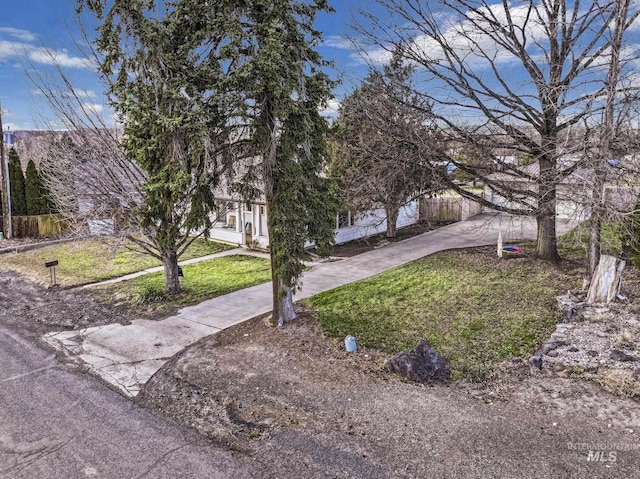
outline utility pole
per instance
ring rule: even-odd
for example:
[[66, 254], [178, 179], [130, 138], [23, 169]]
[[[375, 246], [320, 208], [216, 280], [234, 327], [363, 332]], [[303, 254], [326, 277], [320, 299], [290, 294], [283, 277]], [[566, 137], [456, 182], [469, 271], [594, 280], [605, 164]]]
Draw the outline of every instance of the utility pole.
[[12, 233], [11, 202], [9, 173], [8, 164], [8, 158], [5, 154], [4, 147], [4, 132], [2, 124], [2, 107], [0, 103], [0, 131], [2, 134], [2, 138], [0, 141], [0, 166], [2, 180], [2, 191], [3, 195], [2, 200], [2, 212], [4, 227], [3, 229], [7, 239], [12, 239]]

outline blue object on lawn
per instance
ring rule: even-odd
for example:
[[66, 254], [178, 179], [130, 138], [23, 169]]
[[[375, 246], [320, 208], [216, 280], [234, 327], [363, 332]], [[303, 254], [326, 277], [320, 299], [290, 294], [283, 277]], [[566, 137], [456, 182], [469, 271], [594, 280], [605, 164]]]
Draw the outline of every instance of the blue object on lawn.
[[345, 348], [347, 352], [356, 352], [357, 350], [356, 342], [355, 337], [354, 337], [350, 335], [345, 338]]

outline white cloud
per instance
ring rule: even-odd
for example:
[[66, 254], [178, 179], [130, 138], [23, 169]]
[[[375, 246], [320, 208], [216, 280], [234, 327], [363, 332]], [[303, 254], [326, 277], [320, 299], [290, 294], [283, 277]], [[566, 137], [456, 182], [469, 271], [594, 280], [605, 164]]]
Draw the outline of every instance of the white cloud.
[[81, 57], [70, 56], [67, 50], [50, 50], [46, 48], [31, 48], [27, 53], [30, 60], [36, 63], [48, 65], [58, 65], [62, 67], [77, 68], [90, 68], [93, 66], [91, 61], [89, 59]]
[[29, 42], [37, 41], [37, 36], [29, 31], [16, 29], [12, 28], [0, 27], [0, 36], [17, 38], [22, 41], [15, 41], [7, 39], [0, 39], [0, 62], [15, 61], [18, 65], [21, 59], [27, 58], [31, 62], [44, 65], [59, 65], [60, 67], [82, 69], [94, 67], [92, 63], [89, 59], [83, 57], [70, 55], [67, 49], [56, 50], [41, 46], [36, 46]]
[[104, 110], [104, 105], [96, 103], [93, 103], [87, 102], [82, 104], [82, 108], [88, 113], [92, 115], [99, 116], [101, 116]]
[[23, 44], [4, 40], [0, 40], [0, 61], [4, 61], [15, 58], [19, 55], [19, 51], [24, 49]]
[[25, 30], [8, 27], [0, 27], [0, 33], [4, 33], [19, 40], [26, 42], [33, 42], [38, 39], [38, 35], [32, 32]]
[[334, 98], [335, 99], [330, 99], [327, 103], [326, 107], [320, 110], [320, 114], [324, 116], [335, 116], [338, 114], [341, 104], [341, 102]]
[[74, 96], [81, 98], [89, 99], [96, 98], [97, 96], [96, 92], [94, 90], [74, 89]]
[[324, 41], [323, 45], [326, 46], [346, 50], [350, 50], [354, 49], [354, 42], [350, 39], [337, 35], [331, 35]]

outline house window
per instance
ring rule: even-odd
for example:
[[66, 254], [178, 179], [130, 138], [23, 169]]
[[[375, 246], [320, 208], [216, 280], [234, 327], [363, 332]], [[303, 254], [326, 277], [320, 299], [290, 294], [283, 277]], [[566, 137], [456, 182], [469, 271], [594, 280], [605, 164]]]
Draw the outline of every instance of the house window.
[[338, 214], [338, 229], [349, 227], [354, 225], [354, 220], [353, 216], [349, 210], [343, 209], [345, 210], [340, 210]]
[[245, 211], [250, 212], [252, 211], [252, 204], [246, 204], [245, 207]]

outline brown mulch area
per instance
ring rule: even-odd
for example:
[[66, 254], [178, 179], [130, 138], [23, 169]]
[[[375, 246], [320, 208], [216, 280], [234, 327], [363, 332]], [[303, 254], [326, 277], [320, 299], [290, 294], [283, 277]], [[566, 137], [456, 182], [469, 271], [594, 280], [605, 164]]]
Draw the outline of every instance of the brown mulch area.
[[374, 249], [384, 244], [398, 242], [423, 233], [434, 230], [446, 225], [451, 224], [450, 222], [421, 222], [409, 226], [397, 229], [395, 238], [387, 238], [384, 233], [379, 234], [365, 238], [352, 241], [334, 246], [331, 256], [336, 257], [351, 257]]

